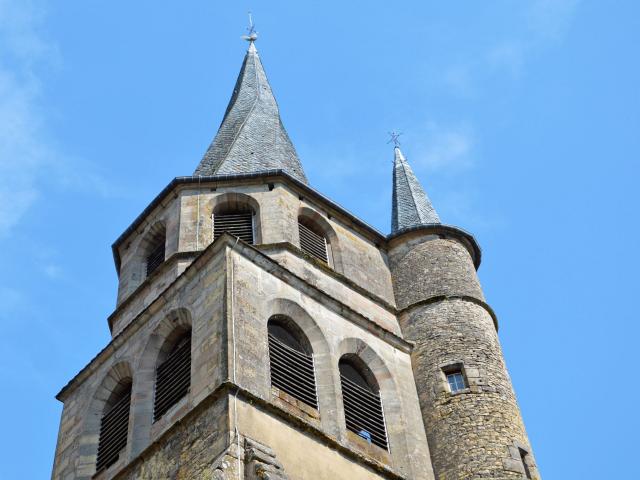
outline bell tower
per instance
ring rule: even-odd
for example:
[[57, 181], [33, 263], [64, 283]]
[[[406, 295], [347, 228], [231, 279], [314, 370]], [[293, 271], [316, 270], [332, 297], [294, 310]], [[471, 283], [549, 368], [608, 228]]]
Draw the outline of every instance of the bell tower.
[[385, 249], [386, 237], [309, 186], [302, 164], [281, 119], [280, 112], [255, 44], [256, 34], [252, 31], [235, 87], [220, 126], [193, 175], [174, 178], [112, 245], [119, 284], [116, 308], [107, 320], [113, 339], [56, 396], [64, 404], [52, 477], [56, 480], [195, 479], [233, 480], [282, 479], [336, 480], [405, 479], [430, 480], [434, 478], [411, 365], [411, 345], [402, 336], [396, 316], [394, 294]]
[[283, 121], [255, 43], [257, 36], [252, 25], [246, 39], [250, 42], [220, 127], [192, 175], [173, 178], [112, 245], [119, 286], [115, 309], [107, 320], [111, 335], [109, 343], [56, 395], [63, 407], [52, 475], [53, 480], [211, 479], [216, 480], [449, 480], [461, 478], [539, 478], [498, 342], [496, 317], [484, 299], [475, 271], [481, 259], [474, 237], [455, 227], [443, 225], [398, 147], [395, 151], [392, 234], [386, 236], [311, 187]]

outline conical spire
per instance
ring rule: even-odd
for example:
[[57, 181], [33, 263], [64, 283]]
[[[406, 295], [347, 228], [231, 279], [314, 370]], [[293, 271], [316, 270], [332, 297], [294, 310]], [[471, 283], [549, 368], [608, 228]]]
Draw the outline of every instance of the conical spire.
[[439, 217], [422, 187], [403, 155], [399, 147], [397, 145], [394, 150], [395, 156], [394, 160], [392, 206], [392, 234], [404, 229], [421, 225], [430, 224], [440, 224]]
[[251, 41], [243, 63], [232, 96], [217, 134], [194, 173], [194, 175], [236, 174], [249, 173], [273, 169], [282, 169], [302, 182], [308, 183], [299, 159], [280, 118], [278, 107], [257, 52], [253, 39], [247, 38]]

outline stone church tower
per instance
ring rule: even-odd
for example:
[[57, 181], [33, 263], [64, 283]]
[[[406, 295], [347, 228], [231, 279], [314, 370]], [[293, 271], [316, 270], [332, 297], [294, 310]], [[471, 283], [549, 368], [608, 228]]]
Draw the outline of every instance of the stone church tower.
[[56, 480], [85, 479], [299, 479], [311, 480], [410, 479], [533, 479], [539, 476], [498, 342], [496, 316], [484, 298], [476, 273], [481, 253], [473, 235], [442, 223], [398, 146], [394, 151], [392, 234], [382, 234], [309, 186], [295, 149], [284, 128], [277, 105], [252, 37], [233, 94], [216, 136], [192, 176], [174, 178], [112, 245], [119, 283], [116, 310], [107, 318], [112, 340], [57, 395], [64, 404], [52, 476]]

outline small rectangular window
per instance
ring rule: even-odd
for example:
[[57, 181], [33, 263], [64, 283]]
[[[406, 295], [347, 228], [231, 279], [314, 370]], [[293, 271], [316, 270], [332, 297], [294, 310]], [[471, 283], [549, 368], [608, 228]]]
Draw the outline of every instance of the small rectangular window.
[[447, 380], [449, 384], [451, 392], [454, 393], [462, 390], [466, 388], [466, 385], [464, 377], [461, 371], [457, 370], [458, 371], [452, 371], [446, 374]]

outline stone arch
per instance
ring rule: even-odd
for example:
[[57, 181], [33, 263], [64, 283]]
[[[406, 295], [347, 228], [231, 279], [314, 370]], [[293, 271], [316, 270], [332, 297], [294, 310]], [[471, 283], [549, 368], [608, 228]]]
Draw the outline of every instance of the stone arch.
[[268, 332], [272, 334], [272, 326], [281, 327], [285, 330], [290, 341], [285, 343], [298, 349], [307, 354], [313, 354], [313, 348], [308, 338], [296, 323], [288, 316], [280, 314], [273, 315], [268, 319], [267, 326]]
[[212, 216], [218, 213], [225, 213], [229, 211], [244, 211], [248, 210], [252, 212], [253, 216], [254, 240], [254, 244], [258, 244], [262, 243], [261, 211], [259, 202], [253, 197], [247, 194], [239, 192], [226, 192], [215, 196], [209, 201], [208, 210]]
[[162, 219], [150, 224], [140, 236], [133, 258], [132, 266], [133, 270], [132, 274], [134, 279], [137, 279], [136, 286], [142, 283], [147, 278], [146, 267], [147, 257], [157, 244], [164, 239], [165, 245], [165, 259], [167, 249], [166, 224]]
[[179, 338], [187, 332], [192, 329], [192, 317], [190, 311], [185, 308], [178, 308], [171, 311], [163, 317], [155, 327], [148, 339], [137, 362], [136, 369], [136, 380], [133, 390], [133, 395], [136, 400], [133, 405], [134, 429], [132, 440], [132, 454], [136, 455], [150, 443], [151, 437], [151, 429], [153, 422], [153, 407], [155, 383], [155, 375], [157, 364]]
[[[327, 246], [329, 261], [329, 266], [339, 273], [344, 273], [342, 255], [342, 251], [338, 236], [330, 222], [322, 215], [318, 212], [306, 206], [302, 206], [298, 212], [298, 222], [309, 226], [308, 224], [312, 225], [324, 236], [327, 241]], [[299, 245], [299, 237], [298, 242]]]
[[[361, 339], [351, 337], [341, 341], [336, 352], [335, 367], [337, 371], [339, 359], [346, 357], [350, 360], [362, 363], [371, 373], [378, 388], [383, 408], [388, 441], [389, 451], [393, 458], [398, 459], [407, 458], [409, 450], [405, 430], [406, 421], [403, 414], [401, 397], [391, 371], [377, 352]], [[340, 388], [340, 393], [338, 402], [341, 434], [342, 438], [346, 438], [346, 429], [344, 423], [344, 407]]]
[[[333, 366], [332, 353], [327, 338], [313, 317], [301, 306], [293, 300], [284, 298], [276, 298], [267, 302], [266, 310], [267, 314], [264, 321], [265, 343], [265, 353], [267, 349], [267, 321], [273, 317], [278, 316], [285, 317], [303, 333], [310, 345], [313, 353], [316, 378], [316, 386], [321, 425], [324, 430], [335, 436], [338, 434], [338, 422], [336, 418], [337, 407], [335, 383], [337, 379]], [[270, 378], [265, 370], [264, 378]], [[264, 385], [268, 392], [269, 386]]]
[[[123, 360], [113, 365], [106, 374], [92, 395], [87, 412], [84, 419], [83, 432], [79, 442], [80, 459], [77, 472], [80, 478], [90, 478], [95, 473], [101, 418], [110, 401], [128, 384], [134, 381], [129, 361]], [[127, 452], [130, 451], [132, 431], [131, 427], [132, 421], [130, 413]], [[126, 457], [130, 456], [125, 452]]]

